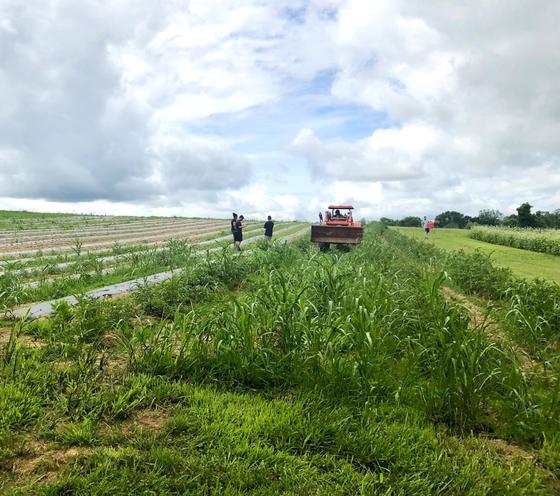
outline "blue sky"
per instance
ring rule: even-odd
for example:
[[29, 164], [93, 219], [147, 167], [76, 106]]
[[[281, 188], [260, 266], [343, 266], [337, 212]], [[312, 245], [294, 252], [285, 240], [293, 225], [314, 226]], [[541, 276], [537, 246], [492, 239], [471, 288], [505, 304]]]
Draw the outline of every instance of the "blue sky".
[[560, 208], [560, 98], [556, 93], [560, 75], [559, 34], [554, 22], [560, 15], [559, 2], [475, 2], [468, 5], [414, 0], [257, 0], [229, 1], [203, 0], [152, 2], [146, 0], [110, 2], [32, 1], [3, 0], [0, 13], [0, 208], [135, 214], [228, 216], [232, 209], [252, 217], [311, 218], [329, 202], [354, 203], [360, 217], [434, 216], [443, 210], [457, 210], [473, 215], [483, 208], [495, 208], [509, 214], [522, 202], [529, 201], [539, 210]]

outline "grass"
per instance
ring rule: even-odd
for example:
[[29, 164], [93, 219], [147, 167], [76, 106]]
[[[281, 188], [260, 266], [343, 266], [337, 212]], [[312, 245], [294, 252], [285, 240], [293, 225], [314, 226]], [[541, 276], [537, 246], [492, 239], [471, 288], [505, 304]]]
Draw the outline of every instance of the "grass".
[[[477, 250], [491, 255], [493, 261], [499, 266], [509, 268], [518, 276], [530, 279], [535, 278], [541, 278], [560, 283], [560, 264], [557, 256], [541, 253], [532, 252], [525, 250], [483, 242], [469, 237], [469, 231], [460, 229], [435, 229], [430, 233], [429, 242], [440, 248], [447, 250], [463, 250], [469, 254]], [[424, 236], [423, 230], [419, 228], [390, 227], [417, 240], [423, 240]]]
[[28, 323], [16, 322], [0, 338], [0, 491], [6, 494], [509, 494], [555, 494], [560, 489], [560, 410], [557, 373], [548, 356], [534, 357], [535, 368], [524, 369], [517, 350], [471, 319], [468, 309], [447, 299], [442, 288], [449, 283], [465, 293], [483, 294], [505, 310], [495, 314], [504, 336], [523, 336], [529, 322], [535, 334], [526, 341], [543, 339], [553, 347], [558, 345], [558, 299], [553, 286], [519, 281], [477, 254], [450, 254], [378, 226], [368, 226], [363, 244], [347, 253], [321, 253], [306, 240], [258, 248], [241, 256], [226, 249], [214, 256], [200, 257], [176, 278], [115, 301], [83, 301], [73, 310], [61, 304], [51, 318]]

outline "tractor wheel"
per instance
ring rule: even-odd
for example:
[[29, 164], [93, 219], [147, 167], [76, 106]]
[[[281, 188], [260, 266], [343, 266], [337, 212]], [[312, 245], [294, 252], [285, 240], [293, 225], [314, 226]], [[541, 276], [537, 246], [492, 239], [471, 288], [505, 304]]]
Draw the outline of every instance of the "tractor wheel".
[[328, 243], [320, 243], [319, 246], [321, 252], [327, 252], [330, 248], [330, 244]]

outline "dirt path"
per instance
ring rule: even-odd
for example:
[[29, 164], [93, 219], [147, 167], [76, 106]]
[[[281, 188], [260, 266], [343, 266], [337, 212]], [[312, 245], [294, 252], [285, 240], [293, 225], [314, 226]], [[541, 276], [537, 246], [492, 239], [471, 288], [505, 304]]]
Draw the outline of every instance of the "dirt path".
[[520, 362], [521, 367], [526, 371], [535, 371], [540, 367], [520, 345], [511, 339], [496, 320], [491, 318], [487, 309], [482, 308], [464, 295], [448, 287], [443, 287], [442, 292], [446, 300], [458, 302], [469, 311], [471, 318], [471, 327], [475, 328], [480, 327], [484, 329], [488, 334], [498, 342], [511, 347], [516, 354]]

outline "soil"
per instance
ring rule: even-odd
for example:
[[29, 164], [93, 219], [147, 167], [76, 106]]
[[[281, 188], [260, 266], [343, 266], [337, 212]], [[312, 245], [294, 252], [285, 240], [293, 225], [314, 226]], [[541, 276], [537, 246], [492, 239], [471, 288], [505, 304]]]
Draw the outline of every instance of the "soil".
[[44, 482], [52, 480], [56, 477], [56, 473], [61, 466], [74, 458], [91, 453], [92, 449], [87, 447], [57, 448], [51, 448], [45, 443], [41, 441], [35, 440], [30, 442], [27, 446], [29, 453], [14, 460], [12, 466], [12, 470], [17, 476], [26, 478], [33, 474], [37, 473], [38, 476], [34, 482]]
[[[20, 335], [17, 339], [19, 343], [20, 343], [27, 347], [32, 348], [38, 348], [46, 346], [46, 343], [41, 339], [36, 337], [24, 335]], [[9, 342], [13, 328], [7, 327], [5, 328], [0, 328], [0, 347], [5, 346]]]
[[157, 430], [161, 429], [167, 420], [168, 414], [166, 410], [160, 409], [143, 409], [135, 412], [126, 420], [109, 424], [106, 424], [99, 429], [99, 433], [103, 436], [110, 435], [116, 433], [120, 433], [127, 435], [138, 429]]

